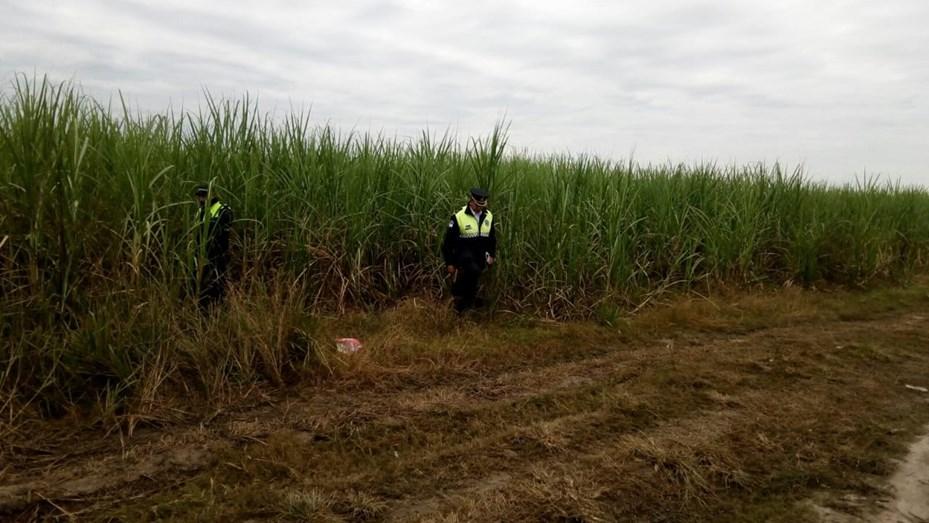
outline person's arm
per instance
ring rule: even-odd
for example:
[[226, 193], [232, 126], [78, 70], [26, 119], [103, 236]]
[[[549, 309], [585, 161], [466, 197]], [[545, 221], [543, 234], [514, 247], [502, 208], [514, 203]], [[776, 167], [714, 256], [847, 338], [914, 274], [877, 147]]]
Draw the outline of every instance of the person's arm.
[[232, 209], [228, 206], [224, 206], [220, 214], [219, 221], [219, 228], [223, 235], [228, 236], [231, 225], [234, 219], [234, 215]]
[[491, 221], [491, 227], [490, 232], [487, 243], [487, 252], [490, 257], [489, 263], [494, 263], [496, 256], [496, 251], [497, 241], [495, 229], [495, 221]]
[[224, 204], [215, 223], [210, 225], [211, 233], [211, 240], [208, 248], [210, 258], [223, 256], [227, 253], [229, 246], [229, 238], [231, 226], [234, 217], [232, 209]]
[[452, 268], [454, 267], [456, 246], [459, 235], [459, 230], [455, 216], [453, 215], [446, 229], [442, 247], [443, 258], [447, 267]]

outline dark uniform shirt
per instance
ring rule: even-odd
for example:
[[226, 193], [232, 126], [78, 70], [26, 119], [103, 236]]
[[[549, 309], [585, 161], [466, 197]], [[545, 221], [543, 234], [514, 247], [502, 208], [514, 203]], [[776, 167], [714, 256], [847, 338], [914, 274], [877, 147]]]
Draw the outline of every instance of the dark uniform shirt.
[[[496, 258], [496, 246], [495, 223], [491, 222], [490, 236], [480, 237], [464, 238], [460, 236], [460, 229], [456, 216], [452, 215], [446, 231], [442, 247], [445, 264], [455, 266], [458, 270], [479, 272], [486, 268], [486, 254]], [[486, 209], [481, 215], [478, 226], [478, 230], [488, 215]], [[465, 210], [466, 214], [474, 215], [469, 206]]]
[[[209, 205], [201, 207], [198, 217], [201, 222], [208, 220], [206, 228], [206, 253], [208, 261], [212, 264], [224, 267], [228, 259], [229, 239], [231, 224], [234, 219], [232, 209], [223, 203], [216, 216], [209, 216], [211, 207], [219, 202], [219, 198], [213, 198]], [[199, 241], [204, 241], [201, 235]]]

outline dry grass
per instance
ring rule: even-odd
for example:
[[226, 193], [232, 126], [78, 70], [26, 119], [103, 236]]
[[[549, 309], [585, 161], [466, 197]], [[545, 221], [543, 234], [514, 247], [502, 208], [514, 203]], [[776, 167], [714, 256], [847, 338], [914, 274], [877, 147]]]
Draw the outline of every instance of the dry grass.
[[[31, 452], [23, 439], [8, 442], [0, 504], [21, 520], [78, 511], [88, 520], [165, 520], [500, 521], [802, 521], [816, 518], [802, 501], [821, 491], [874, 498], [907, 440], [928, 421], [924, 397], [903, 385], [925, 385], [929, 335], [923, 314], [929, 304], [929, 287], [921, 284], [909, 288], [859, 293], [816, 293], [795, 290], [758, 296], [734, 294], [715, 300], [684, 298], [669, 304], [658, 304], [610, 327], [587, 324], [562, 324], [501, 317], [490, 323], [448, 321], [447, 313], [412, 300], [385, 314], [354, 314], [319, 320], [312, 335], [319, 341], [341, 336], [361, 336], [366, 346], [358, 355], [330, 354], [331, 376], [253, 394], [250, 399], [201, 416], [188, 415], [159, 428], [141, 427], [119, 447], [92, 428], [75, 435], [54, 424], [31, 425]], [[68, 481], [101, 477], [111, 479], [75, 494]], [[196, 449], [186, 468], [167, 449]], [[29, 491], [42, 493], [46, 500], [22, 497]]]

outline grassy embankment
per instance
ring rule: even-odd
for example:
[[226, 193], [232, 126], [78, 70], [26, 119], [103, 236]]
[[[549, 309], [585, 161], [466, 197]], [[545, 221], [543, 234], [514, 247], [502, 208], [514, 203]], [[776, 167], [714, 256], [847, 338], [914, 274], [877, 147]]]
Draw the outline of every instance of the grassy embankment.
[[[929, 248], [929, 194], [922, 190], [872, 184], [833, 188], [772, 167], [642, 166], [576, 156], [528, 157], [505, 153], [506, 136], [502, 129], [464, 145], [447, 136], [398, 141], [313, 127], [305, 114], [274, 123], [248, 101], [212, 101], [200, 112], [141, 115], [89, 99], [69, 85], [20, 80], [0, 98], [0, 336], [0, 402], [9, 425], [25, 410], [55, 415], [90, 404], [106, 415], [149, 412], [162, 398], [181, 396], [221, 403], [257, 381], [275, 384], [330, 372], [328, 347], [311, 312], [378, 308], [410, 295], [439, 300], [445, 283], [437, 250], [447, 217], [460, 206], [469, 185], [488, 186], [499, 221], [500, 262], [487, 281], [497, 309], [558, 318], [591, 317], [614, 323], [625, 312], [670, 289], [711, 291], [719, 285], [836, 284], [858, 286], [904, 278], [926, 265]], [[200, 316], [184, 294], [194, 253], [192, 187], [206, 180], [236, 211], [232, 289], [223, 313]]]

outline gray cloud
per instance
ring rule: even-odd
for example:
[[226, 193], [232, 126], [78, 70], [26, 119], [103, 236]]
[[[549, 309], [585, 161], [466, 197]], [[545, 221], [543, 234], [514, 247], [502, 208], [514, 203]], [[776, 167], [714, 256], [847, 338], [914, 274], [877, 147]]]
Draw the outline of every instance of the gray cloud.
[[202, 102], [203, 88], [219, 96], [257, 95], [264, 109], [280, 112], [312, 106], [314, 120], [352, 129], [415, 137], [424, 129], [454, 129], [462, 136], [486, 133], [503, 114], [512, 120], [511, 144], [536, 151], [594, 153], [621, 160], [633, 152], [640, 162], [691, 161], [804, 163], [815, 178], [844, 181], [866, 172], [929, 186], [929, 104], [923, 91], [929, 82], [929, 62], [922, 56], [929, 45], [929, 5], [921, 0], [807, 2], [803, 0], [772, 2], [727, 0], [600, 2], [449, 2], [356, 0], [321, 4], [282, 0], [265, 2], [259, 7], [246, 2], [77, 0], [73, 2], [0, 0], [0, 29], [6, 37], [0, 44], [0, 78], [12, 79], [14, 72], [48, 74], [57, 79], [75, 78], [89, 93], [106, 98], [120, 90], [142, 110], [161, 110], [170, 104], [194, 108]]

